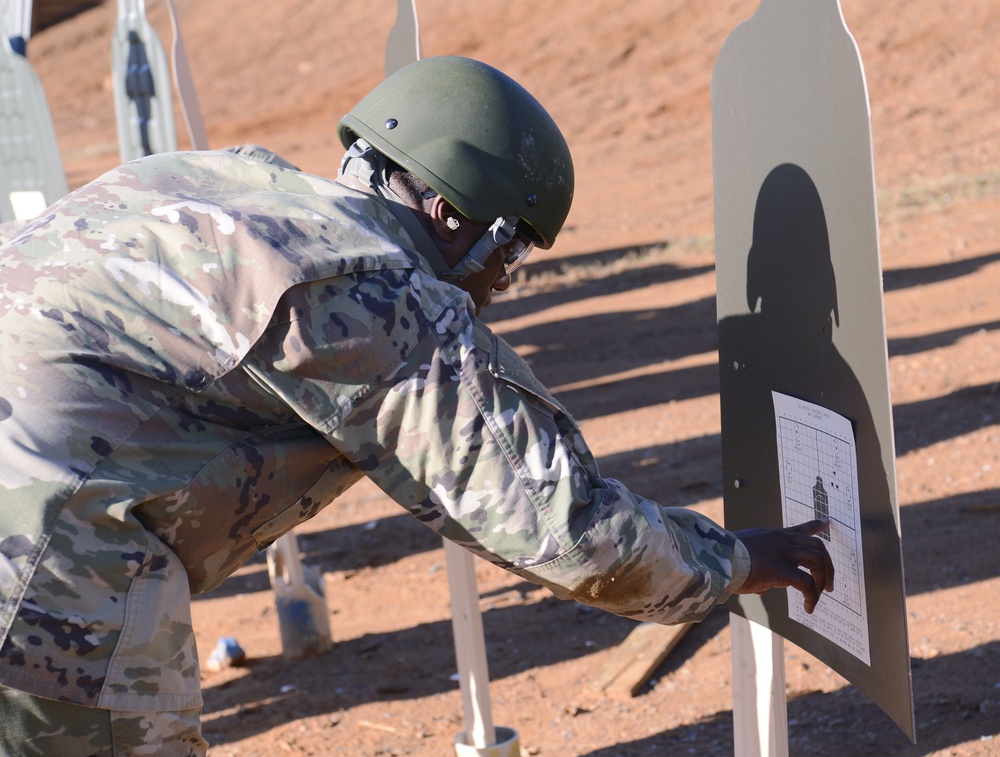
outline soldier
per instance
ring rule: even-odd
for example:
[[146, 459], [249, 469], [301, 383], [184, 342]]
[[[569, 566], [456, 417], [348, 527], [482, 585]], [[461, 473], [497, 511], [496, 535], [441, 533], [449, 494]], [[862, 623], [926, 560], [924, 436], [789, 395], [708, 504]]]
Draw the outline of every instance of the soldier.
[[154, 155], [122, 166], [70, 194], [0, 247], [0, 743], [9, 753], [120, 755], [143, 746], [160, 754], [201, 754], [199, 671], [189, 613], [190, 595], [215, 587], [250, 556], [322, 509], [363, 475], [442, 536], [554, 593], [629, 617], [667, 623], [698, 620], [732, 594], [794, 585], [810, 610], [833, 581], [832, 563], [816, 533], [826, 524], [731, 533], [693, 511], [662, 506], [601, 475], [574, 421], [509, 347], [476, 317], [535, 246], [550, 248], [570, 209], [574, 175], [568, 147], [554, 122], [531, 95], [501, 72], [470, 59], [443, 56], [412, 64], [380, 84], [338, 124], [346, 152], [337, 181], [306, 175], [257, 150]]

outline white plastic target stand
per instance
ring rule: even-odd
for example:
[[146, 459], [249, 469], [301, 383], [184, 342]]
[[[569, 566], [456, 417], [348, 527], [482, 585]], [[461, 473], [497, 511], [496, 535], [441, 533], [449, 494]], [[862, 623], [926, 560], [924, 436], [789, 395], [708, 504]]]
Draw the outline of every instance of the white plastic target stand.
[[[454, 743], [457, 757], [520, 757], [519, 735], [515, 729], [494, 726], [489, 695], [489, 677], [483, 627], [475, 573], [474, 556], [463, 548], [445, 539], [444, 546], [451, 598], [453, 633], [466, 730], [456, 735]], [[421, 48], [415, 0], [397, 0], [397, 18], [388, 35], [385, 56], [385, 76], [389, 76], [402, 67], [420, 59]]]

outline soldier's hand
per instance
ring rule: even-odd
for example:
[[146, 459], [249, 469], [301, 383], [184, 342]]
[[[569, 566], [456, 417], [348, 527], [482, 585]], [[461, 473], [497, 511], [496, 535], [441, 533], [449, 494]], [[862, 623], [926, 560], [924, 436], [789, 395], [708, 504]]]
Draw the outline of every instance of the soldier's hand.
[[823, 591], [832, 591], [834, 584], [834, 565], [823, 540], [814, 535], [828, 528], [831, 522], [827, 519], [818, 519], [785, 529], [755, 528], [734, 532], [749, 551], [751, 562], [750, 571], [745, 583], [737, 592], [741, 594], [761, 594], [770, 589], [792, 586], [803, 594], [806, 613], [812, 613]]

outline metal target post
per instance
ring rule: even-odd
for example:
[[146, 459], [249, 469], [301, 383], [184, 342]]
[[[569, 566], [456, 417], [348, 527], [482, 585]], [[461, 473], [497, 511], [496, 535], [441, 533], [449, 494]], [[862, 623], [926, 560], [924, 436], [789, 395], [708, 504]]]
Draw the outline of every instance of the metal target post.
[[68, 190], [52, 118], [41, 81], [25, 56], [27, 41], [30, 34], [32, 5], [30, 0], [8, 0], [0, 6], [0, 221], [23, 220], [35, 217], [50, 204], [65, 195]]

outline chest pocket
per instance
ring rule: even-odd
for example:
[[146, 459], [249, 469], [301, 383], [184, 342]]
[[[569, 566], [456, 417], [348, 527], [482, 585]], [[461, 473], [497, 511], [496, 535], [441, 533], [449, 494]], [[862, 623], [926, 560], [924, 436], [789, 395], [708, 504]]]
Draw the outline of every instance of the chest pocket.
[[289, 424], [249, 435], [203, 466], [182, 489], [137, 507], [134, 512], [142, 524], [168, 544], [182, 561], [194, 594], [214, 587], [249, 558], [253, 552], [310, 517], [361, 476], [319, 433], [302, 424]]

